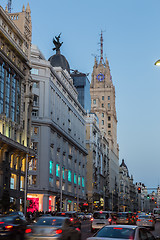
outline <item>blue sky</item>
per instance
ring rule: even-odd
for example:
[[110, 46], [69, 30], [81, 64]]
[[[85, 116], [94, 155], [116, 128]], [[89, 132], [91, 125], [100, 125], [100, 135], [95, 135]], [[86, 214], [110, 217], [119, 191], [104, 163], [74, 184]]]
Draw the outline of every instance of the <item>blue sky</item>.
[[[47, 0], [12, 0], [12, 12], [22, 11], [23, 2], [26, 8], [28, 2], [29, 2], [32, 14], [33, 39], [32, 42], [37, 45], [47, 59], [53, 54], [52, 49], [53, 45], [52, 40], [54, 36], [62, 32], [61, 39], [64, 42], [61, 49], [62, 54], [66, 57], [70, 64], [71, 69], [77, 69], [82, 72], [89, 73], [90, 81], [94, 62], [93, 54], [99, 56], [99, 49], [100, 33], [103, 29], [104, 47], [104, 57], [108, 58], [114, 85], [116, 89], [116, 103], [118, 122], [118, 141], [120, 148], [120, 164], [123, 157], [129, 169], [129, 173], [133, 175], [135, 181], [141, 181], [148, 187], [156, 187], [160, 182], [160, 119], [160, 68], [154, 66], [154, 62], [160, 58], [160, 0], [83, 0], [79, 1], [75, 0], [63, 0], [59, 1]], [[6, 6], [7, 0], [1, 1], [2, 8]]]

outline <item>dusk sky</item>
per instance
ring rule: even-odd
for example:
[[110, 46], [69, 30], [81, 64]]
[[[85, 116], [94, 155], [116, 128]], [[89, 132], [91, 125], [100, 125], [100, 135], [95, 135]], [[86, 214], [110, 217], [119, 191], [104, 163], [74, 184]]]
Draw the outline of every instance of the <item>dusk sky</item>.
[[[94, 56], [100, 56], [100, 47], [98, 43], [100, 42], [100, 32], [103, 31], [104, 45], [104, 58], [107, 57], [110, 67], [112, 78], [116, 91], [116, 104], [118, 123], [118, 141], [120, 149], [119, 163], [124, 158], [129, 170], [129, 174], [134, 176], [134, 182], [143, 182], [148, 188], [160, 186], [160, 85], [160, 69], [153, 64], [160, 58], [160, 0], [63, 0], [59, 1], [49, 0], [12, 0], [12, 12], [17, 12], [22, 11], [22, 6], [29, 2], [31, 10], [32, 20], [32, 43], [39, 47], [46, 59], [53, 55], [53, 38], [62, 32], [61, 41], [64, 42], [61, 49], [61, 53], [67, 58], [71, 69], [77, 69], [81, 72], [88, 73], [90, 81], [94, 63]], [[4, 9], [8, 0], [1, 0], [0, 3]]]

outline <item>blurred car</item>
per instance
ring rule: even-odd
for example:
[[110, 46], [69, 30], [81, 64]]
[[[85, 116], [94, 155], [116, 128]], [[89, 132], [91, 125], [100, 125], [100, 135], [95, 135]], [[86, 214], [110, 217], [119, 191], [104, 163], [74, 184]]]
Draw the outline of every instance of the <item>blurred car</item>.
[[85, 213], [85, 216], [86, 220], [90, 220], [91, 219], [93, 214], [91, 213]]
[[140, 215], [137, 220], [136, 223], [137, 226], [149, 227], [150, 228], [153, 230], [155, 229], [155, 220], [151, 217], [153, 216], [147, 215]]
[[80, 229], [74, 227], [72, 223], [69, 218], [63, 217], [49, 217], [45, 216], [47, 217], [40, 217], [36, 223], [27, 227], [25, 237], [26, 240], [41, 240], [39, 239], [48, 240], [61, 240], [66, 239], [75, 240], [80, 240], [81, 238], [81, 234]]
[[135, 240], [139, 240], [146, 239], [155, 240], [155, 238], [149, 230], [145, 228], [131, 225], [113, 225], [111, 226], [106, 226], [101, 229], [92, 237], [87, 238], [87, 240], [97, 240], [114, 239], [112, 240], [119, 239], [124, 239]]
[[125, 212], [121, 212], [117, 213], [116, 225], [117, 224], [135, 224], [135, 217], [131, 214], [133, 213]]
[[112, 223], [111, 212], [107, 211], [96, 211], [93, 213], [93, 217], [90, 219], [91, 223], [91, 232], [95, 232], [93, 231], [98, 230], [101, 228], [106, 225], [110, 225]]
[[5, 239], [9, 240], [14, 239], [19, 240], [24, 238], [25, 230], [26, 230], [27, 222], [24, 216], [20, 215], [12, 214], [11, 215], [7, 215], [3, 216], [0, 217], [0, 239]]
[[74, 226], [80, 229], [81, 229], [81, 222], [79, 218], [78, 217], [77, 212], [73, 211], [69, 211], [67, 212], [58, 212], [57, 211], [56, 216], [66, 217], [70, 218], [70, 219]]
[[79, 219], [83, 221], [84, 220], [86, 220], [84, 212], [77, 212], [77, 215]]

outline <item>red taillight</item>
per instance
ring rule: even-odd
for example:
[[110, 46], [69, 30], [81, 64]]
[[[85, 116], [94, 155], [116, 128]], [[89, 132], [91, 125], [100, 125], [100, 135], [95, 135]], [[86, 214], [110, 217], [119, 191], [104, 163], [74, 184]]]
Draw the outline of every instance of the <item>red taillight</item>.
[[61, 234], [62, 232], [62, 230], [61, 229], [57, 229], [56, 232], [56, 234]]
[[0, 222], [0, 224], [4, 224], [4, 222]]
[[70, 221], [73, 221], [75, 219], [71, 218], [70, 217]]
[[101, 214], [104, 212], [100, 211], [100, 215]]
[[91, 218], [90, 221], [93, 221], [95, 219]]
[[25, 233], [31, 233], [32, 231], [33, 230], [29, 228], [25, 230]]
[[109, 218], [108, 221], [111, 222], [112, 220], [113, 219]]
[[117, 229], [122, 230], [123, 228], [114, 227], [113, 229]]
[[138, 215], [135, 217], [138, 218]]
[[9, 225], [5, 226], [5, 229], [12, 229], [14, 227], [12, 225]]
[[149, 222], [153, 222], [153, 220], [149, 220]]
[[137, 219], [137, 221], [142, 221], [139, 219]]
[[61, 215], [65, 215], [65, 213], [61, 213]]
[[78, 231], [80, 231], [80, 229], [78, 228], [75, 229]]
[[130, 219], [127, 218], [126, 220], [128, 221]]

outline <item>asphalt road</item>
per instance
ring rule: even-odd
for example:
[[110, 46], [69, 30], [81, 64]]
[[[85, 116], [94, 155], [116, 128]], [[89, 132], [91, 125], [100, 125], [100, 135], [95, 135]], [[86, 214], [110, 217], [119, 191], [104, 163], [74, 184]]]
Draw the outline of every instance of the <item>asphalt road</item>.
[[[93, 235], [93, 233], [91, 233], [91, 228], [90, 221], [86, 220], [88, 221], [83, 221], [82, 223], [81, 230], [82, 236], [81, 240], [85, 240], [89, 237]], [[153, 230], [152, 232], [155, 237], [159, 236], [160, 238], [160, 221], [159, 221], [157, 222], [156, 223], [154, 232]]]

